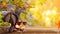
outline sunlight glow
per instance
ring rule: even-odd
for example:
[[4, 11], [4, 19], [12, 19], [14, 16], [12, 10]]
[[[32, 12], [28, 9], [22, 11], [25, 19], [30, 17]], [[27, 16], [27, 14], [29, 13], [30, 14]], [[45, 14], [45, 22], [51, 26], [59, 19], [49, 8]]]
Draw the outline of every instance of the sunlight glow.
[[46, 13], [46, 15], [52, 14], [51, 13], [51, 11], [49, 9]]
[[45, 20], [46, 23], [45, 24], [46, 27], [50, 27], [51, 25], [50, 18], [47, 17]]

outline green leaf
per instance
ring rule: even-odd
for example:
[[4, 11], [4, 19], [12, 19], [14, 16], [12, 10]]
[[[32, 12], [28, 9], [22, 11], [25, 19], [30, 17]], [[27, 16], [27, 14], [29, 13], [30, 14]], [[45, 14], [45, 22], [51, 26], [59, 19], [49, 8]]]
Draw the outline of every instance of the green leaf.
[[46, 0], [39, 0], [40, 3], [44, 4]]

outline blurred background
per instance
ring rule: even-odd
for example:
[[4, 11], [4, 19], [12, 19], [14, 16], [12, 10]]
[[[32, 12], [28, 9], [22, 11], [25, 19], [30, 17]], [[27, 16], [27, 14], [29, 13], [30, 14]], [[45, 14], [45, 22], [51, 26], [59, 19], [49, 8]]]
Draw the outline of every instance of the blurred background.
[[[27, 27], [60, 27], [60, 0], [0, 0], [0, 28], [3, 24], [8, 25], [9, 25], [7, 22], [7, 24], [2, 21], [3, 16], [2, 15], [2, 11], [10, 10], [9, 9], [11, 6], [14, 10], [14, 12], [15, 12], [20, 9], [22, 9], [24, 12], [21, 13], [19, 17], [20, 20], [23, 21], [27, 22]], [[17, 5], [17, 9], [16, 7]]]

